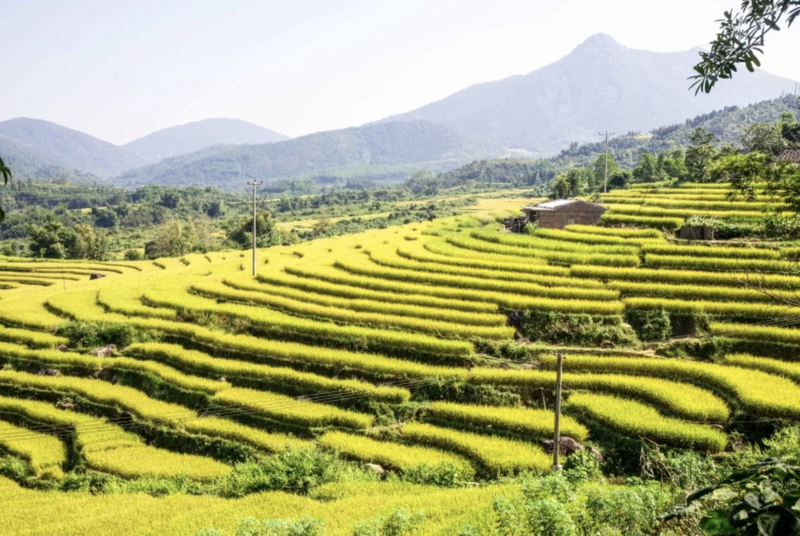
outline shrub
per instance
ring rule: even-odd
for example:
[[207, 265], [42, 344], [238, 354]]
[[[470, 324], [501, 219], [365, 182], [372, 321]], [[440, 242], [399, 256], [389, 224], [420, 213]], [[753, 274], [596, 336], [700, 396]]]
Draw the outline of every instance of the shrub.
[[325, 536], [325, 522], [309, 517], [303, 517], [297, 521], [278, 519], [271, 519], [259, 520], [251, 517], [242, 519], [238, 528], [236, 536]]
[[409, 509], [405, 507], [399, 507], [386, 517], [381, 517], [360, 522], [355, 525], [354, 532], [354, 536], [412, 536], [417, 534], [421, 534], [426, 521], [426, 517], [423, 511], [418, 511], [412, 514]]
[[520, 332], [531, 341], [538, 341], [555, 344], [578, 346], [598, 346], [603, 347], [628, 345], [636, 342], [636, 335], [628, 328], [622, 325], [621, 319], [617, 316], [596, 316], [578, 313], [566, 314], [559, 312], [543, 310], [526, 310], [521, 321], [517, 325]]
[[671, 337], [672, 333], [672, 329], [670, 321], [670, 316], [663, 307], [659, 309], [649, 310], [632, 310], [626, 311], [626, 320], [636, 332], [642, 341], [658, 341], [665, 340]]
[[135, 328], [128, 324], [108, 322], [88, 322], [78, 321], [65, 324], [57, 328], [57, 334], [67, 338], [71, 347], [82, 349], [94, 348], [114, 343], [118, 348], [123, 348], [135, 342], [140, 342], [148, 337], [143, 337]]

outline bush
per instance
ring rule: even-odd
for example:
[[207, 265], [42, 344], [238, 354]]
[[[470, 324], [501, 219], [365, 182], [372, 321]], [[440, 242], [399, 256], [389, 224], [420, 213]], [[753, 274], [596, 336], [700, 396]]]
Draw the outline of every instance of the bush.
[[528, 340], [575, 346], [598, 346], [605, 347], [630, 345], [636, 341], [636, 334], [629, 328], [623, 325], [620, 316], [597, 316], [586, 314], [571, 314], [534, 310], [526, 310], [518, 328]]
[[130, 249], [125, 252], [124, 257], [127, 260], [132, 261], [143, 260], [144, 256], [142, 252], [136, 249]]
[[241, 519], [237, 532], [237, 536], [325, 536], [325, 522], [309, 517], [303, 517], [298, 521], [278, 519], [274, 519], [258, 520], [252, 517]]
[[626, 312], [626, 319], [642, 341], [662, 341], [670, 338], [672, 331], [670, 317], [666, 310], [662, 307], [661, 309], [649, 310], [630, 310]]
[[120, 349], [136, 342], [145, 342], [150, 337], [144, 337], [133, 327], [129, 325], [109, 322], [71, 322], [61, 326], [57, 330], [57, 334], [68, 338], [70, 347], [81, 349], [94, 348], [114, 343]]
[[406, 507], [398, 507], [390, 515], [384, 518], [377, 518], [360, 522], [355, 525], [354, 536], [409, 536], [418, 534], [422, 534], [422, 529], [426, 521], [425, 513], [422, 510], [412, 514]]

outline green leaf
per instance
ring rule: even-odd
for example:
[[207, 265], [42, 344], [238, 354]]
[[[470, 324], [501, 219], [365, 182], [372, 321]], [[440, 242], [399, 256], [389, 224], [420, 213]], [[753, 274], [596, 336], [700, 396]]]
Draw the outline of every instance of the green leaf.
[[714, 510], [705, 515], [700, 521], [699, 526], [704, 531], [713, 536], [718, 536], [731, 535], [736, 533], [736, 529], [731, 525], [724, 510]]
[[750, 492], [745, 495], [743, 499], [744, 503], [756, 510], [761, 509], [762, 505], [758, 494], [754, 492]]

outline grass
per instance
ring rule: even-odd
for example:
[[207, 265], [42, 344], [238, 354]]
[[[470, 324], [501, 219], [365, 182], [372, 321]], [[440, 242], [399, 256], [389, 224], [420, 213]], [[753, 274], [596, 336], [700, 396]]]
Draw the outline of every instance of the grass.
[[651, 227], [656, 229], [671, 230], [675, 230], [683, 226], [685, 219], [678, 217], [664, 217], [637, 215], [622, 214], [606, 212], [601, 217], [602, 222], [609, 225], [630, 225], [646, 227]]
[[565, 231], [587, 234], [593, 234], [626, 238], [651, 239], [663, 239], [663, 233], [655, 229], [636, 229], [614, 228], [577, 224], [570, 224], [565, 227]]
[[91, 468], [100, 471], [114, 474], [127, 478], [135, 478], [145, 476], [155, 476], [170, 477], [185, 476], [192, 480], [204, 482], [208, 482], [226, 475], [231, 472], [231, 467], [206, 457], [196, 455], [175, 453], [145, 445], [132, 447], [90, 452], [85, 455], [87, 465]]
[[610, 266], [639, 266], [639, 257], [635, 255], [618, 255], [588, 254], [584, 252], [565, 252], [541, 250], [504, 245], [457, 235], [451, 235], [446, 237], [447, 242], [458, 247], [478, 252], [523, 258], [536, 258], [545, 259], [549, 262], [568, 265], [577, 264], [588, 264]]
[[505, 475], [528, 471], [543, 473], [549, 469], [551, 462], [550, 457], [540, 448], [529, 443], [502, 438], [475, 434], [444, 428], [422, 423], [406, 423], [402, 429], [402, 436], [408, 440], [459, 453], [475, 460], [495, 475]]
[[798, 312], [796, 308], [791, 308], [773, 301], [762, 303], [753, 303], [730, 301], [705, 301], [699, 300], [689, 301], [661, 298], [636, 297], [622, 299], [627, 310], [654, 310], [663, 309], [670, 312], [688, 313], [693, 312], [702, 312], [712, 315], [719, 316], [753, 318], [777, 318], [794, 316]]
[[[800, 418], [800, 387], [786, 379], [759, 371], [735, 367], [726, 367], [715, 364], [662, 358], [611, 357], [598, 357], [579, 355], [570, 355], [564, 362], [566, 370], [589, 372], [597, 374], [614, 373], [622, 373], [661, 378], [673, 378], [686, 382], [709, 386], [728, 394], [750, 414], [767, 417], [790, 418]], [[547, 367], [553, 367], [554, 358], [549, 357], [544, 360]]]
[[[393, 308], [384, 306], [384, 313], [356, 311], [338, 306], [324, 305], [302, 301], [303, 295], [298, 295], [296, 299], [278, 295], [274, 293], [256, 292], [236, 289], [219, 282], [202, 282], [193, 284], [192, 289], [202, 295], [228, 301], [267, 306], [283, 312], [316, 319], [327, 319], [348, 324], [368, 326], [377, 328], [394, 327], [424, 333], [428, 333], [446, 337], [467, 338], [474, 336], [497, 340], [512, 338], [515, 329], [504, 325], [473, 325], [430, 319], [436, 314], [432, 309], [426, 318], [391, 314]], [[440, 317], [447, 318], [447, 313], [443, 311]]]
[[21, 457], [27, 460], [30, 468], [34, 475], [41, 478], [62, 479], [64, 475], [62, 467], [67, 461], [66, 447], [58, 438], [26, 428], [13, 425], [0, 420], [0, 447], [10, 453]]
[[387, 441], [380, 441], [364, 436], [335, 431], [331, 431], [324, 434], [319, 440], [319, 444], [336, 451], [350, 458], [355, 459], [368, 463], [375, 463], [387, 468], [404, 471], [420, 468], [433, 469], [446, 465], [451, 465], [457, 467], [460, 473], [460, 480], [467, 481], [474, 477], [474, 469], [464, 458], [447, 452], [415, 445], [408, 445]]
[[613, 268], [593, 266], [573, 266], [570, 270], [571, 276], [575, 278], [587, 278], [612, 281], [617, 280], [679, 284], [718, 285], [726, 285], [743, 287], [750, 286], [772, 289], [795, 290], [800, 289], [800, 277], [786, 275], [760, 274], [736, 272], [723, 272], [713, 273], [704, 271], [653, 269], [643, 268], [635, 269]]
[[781, 256], [778, 250], [762, 248], [744, 247], [728, 247], [704, 245], [648, 245], [643, 246], [642, 251], [649, 255], [653, 254], [661, 256], [666, 255], [672, 256], [707, 257], [745, 259], [777, 259]]
[[240, 381], [251, 383], [255, 381], [263, 382], [277, 390], [289, 391], [292, 395], [299, 395], [324, 392], [329, 393], [348, 393], [362, 396], [379, 402], [400, 403], [408, 401], [411, 395], [406, 389], [384, 386], [379, 387], [369, 383], [356, 380], [336, 380], [315, 374], [297, 371], [287, 367], [275, 367], [254, 363], [216, 357], [194, 350], [188, 350], [178, 345], [162, 343], [141, 343], [129, 346], [125, 351], [126, 355], [151, 360], [160, 361], [169, 365], [210, 376], [223, 377], [234, 383]]
[[725, 434], [716, 429], [663, 416], [653, 408], [635, 401], [613, 396], [584, 393], [576, 393], [570, 396], [565, 410], [586, 416], [602, 425], [629, 437], [649, 439], [657, 443], [673, 447], [698, 450], [711, 453], [723, 452], [727, 443], [727, 438]]
[[[506, 407], [471, 405], [458, 404], [449, 402], [433, 402], [429, 410], [431, 415], [437, 419], [465, 425], [485, 427], [487, 432], [495, 429], [507, 431], [528, 437], [550, 438], [553, 434], [554, 420], [554, 412], [545, 410], [514, 407]], [[561, 420], [561, 433], [582, 442], [588, 437], [588, 430], [582, 425], [573, 419], [566, 417]]]
[[690, 255], [678, 256], [647, 253], [645, 259], [645, 265], [649, 268], [679, 268], [696, 269], [710, 271], [729, 271], [765, 273], [796, 273], [793, 262], [746, 258], [743, 254], [741, 258], [717, 257], [703, 257]]
[[251, 412], [282, 422], [286, 422], [306, 427], [317, 427], [337, 426], [354, 429], [365, 429], [372, 425], [374, 417], [370, 415], [344, 410], [325, 404], [316, 403], [267, 392], [250, 389], [238, 388], [233, 388], [219, 393], [214, 397], [214, 401], [223, 405], [246, 409]]

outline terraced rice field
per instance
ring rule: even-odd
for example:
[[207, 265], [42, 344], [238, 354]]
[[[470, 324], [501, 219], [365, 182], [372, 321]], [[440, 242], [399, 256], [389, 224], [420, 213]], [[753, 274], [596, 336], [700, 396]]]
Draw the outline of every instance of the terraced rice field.
[[[704, 314], [711, 318], [710, 331], [729, 345], [731, 355], [716, 363], [630, 354], [624, 356], [567, 353], [563, 433], [583, 442], [600, 430], [669, 447], [716, 453], [726, 449], [730, 425], [745, 418], [800, 420], [800, 331], [792, 299], [800, 284], [786, 253], [776, 248], [688, 245], [668, 241], [661, 230], [698, 211], [737, 219], [758, 213], [758, 203], [727, 203], [724, 188], [690, 188], [649, 193], [640, 189], [609, 194], [607, 223], [641, 223], [640, 228], [570, 226], [565, 230], [539, 230], [533, 236], [509, 234], [469, 217], [410, 225], [259, 251], [258, 278], [248, 274], [249, 253], [223, 252], [133, 263], [34, 262], [0, 258], [0, 366], [0, 449], [26, 460], [35, 479], [59, 481], [78, 467], [131, 479], [181, 476], [198, 483], [216, 482], [230, 474], [241, 459], [264, 459], [286, 450], [319, 449], [362, 463], [375, 463], [396, 474], [450, 466], [464, 480], [549, 471], [551, 461], [540, 442], [552, 436], [554, 415], [545, 395], [555, 387], [554, 358], [550, 352], [514, 364], [485, 354], [478, 349], [514, 339], [515, 329], [506, 319], [514, 311], [542, 311], [622, 320], [628, 313], [657, 310], [673, 315]], [[237, 500], [184, 498], [138, 498], [124, 507], [131, 515], [154, 512], [150, 533], [188, 533], [213, 523], [230, 527], [236, 512], [263, 513], [260, 495]], [[137, 330], [141, 340], [106, 358], [54, 348], [71, 343], [57, 328], [70, 322], [125, 325]], [[391, 504], [440, 501], [440, 517], [468, 515], [469, 507], [451, 492], [431, 487], [425, 501], [412, 493], [392, 492], [389, 483], [373, 484], [375, 505], [358, 510], [366, 515]], [[304, 497], [269, 494], [270, 512], [317, 513], [356, 502], [364, 493], [353, 493], [329, 506]], [[0, 479], [1, 500], [26, 513], [24, 502], [41, 493], [40, 503], [69, 509], [76, 498], [22, 489], [9, 480]], [[88, 527], [78, 516], [29, 528], [31, 534], [81, 534]], [[494, 389], [507, 397], [477, 401], [457, 397], [465, 389]], [[124, 516], [107, 517], [103, 530], [136, 533]], [[498, 491], [481, 488], [457, 492], [476, 500]], [[118, 508], [119, 497], [101, 497], [95, 504]], [[336, 518], [343, 529], [359, 517], [350, 514]], [[22, 518], [0, 516], [3, 521], [22, 528]], [[783, 303], [752, 288], [755, 280]], [[185, 508], [185, 514], [168, 516], [171, 508]], [[88, 280], [97, 271], [107, 277]]]

